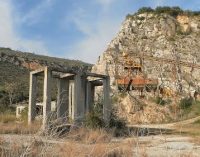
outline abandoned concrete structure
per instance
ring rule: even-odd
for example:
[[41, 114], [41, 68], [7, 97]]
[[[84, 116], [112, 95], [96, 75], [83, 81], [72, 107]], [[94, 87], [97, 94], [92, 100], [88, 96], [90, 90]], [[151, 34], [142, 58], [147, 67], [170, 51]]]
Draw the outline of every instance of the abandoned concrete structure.
[[57, 87], [58, 91], [57, 92], [57, 119], [61, 119], [63, 123], [70, 123], [66, 120], [71, 120], [74, 122], [78, 122], [82, 120], [87, 112], [91, 111], [92, 107], [94, 103], [95, 91], [95, 86], [103, 86], [103, 118], [106, 123], [108, 123], [110, 118], [110, 112], [111, 108], [110, 103], [110, 79], [108, 76], [87, 72], [78, 72], [74, 70], [69, 69], [45, 67], [40, 69], [30, 72], [30, 81], [29, 102], [28, 119], [28, 123], [31, 124], [35, 118], [36, 114], [37, 85], [37, 76], [44, 76], [43, 99], [43, 130], [49, 125], [51, 113], [50, 105], [51, 103], [51, 90], [52, 78], [56, 78], [58, 82]]

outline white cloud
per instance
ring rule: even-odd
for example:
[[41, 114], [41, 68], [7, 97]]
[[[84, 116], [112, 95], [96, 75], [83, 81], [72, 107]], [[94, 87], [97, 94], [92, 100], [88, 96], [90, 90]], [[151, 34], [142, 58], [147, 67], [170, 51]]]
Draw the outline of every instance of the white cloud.
[[44, 0], [35, 7], [30, 10], [25, 16], [18, 20], [21, 20], [21, 23], [25, 23], [30, 25], [33, 24], [37, 23], [42, 17], [45, 12], [49, 9], [50, 9], [52, 5], [55, 0]]
[[30, 40], [22, 38], [18, 33], [16, 29], [15, 17], [16, 15], [14, 11], [13, 12], [13, 7], [11, 1], [9, 0], [0, 0], [0, 46], [3, 47], [9, 47], [15, 49], [27, 51], [32, 52], [40, 52], [45, 54], [47, 53], [47, 49], [45, 47], [43, 42], [42, 41]]
[[97, 61], [99, 54], [100, 56], [105, 49], [106, 49], [107, 45], [112, 39], [118, 30], [120, 25], [120, 24], [119, 20], [115, 19], [110, 19], [105, 16], [103, 16], [95, 21], [90, 21], [83, 18], [85, 14], [79, 14], [79, 17], [77, 13], [76, 12], [76, 16], [71, 16], [74, 17], [73, 21], [77, 28], [84, 34], [85, 34], [85, 38], [82, 40], [73, 45], [70, 51], [71, 53], [67, 52], [67, 57], [72, 59], [76, 59], [91, 63], [95, 63]]

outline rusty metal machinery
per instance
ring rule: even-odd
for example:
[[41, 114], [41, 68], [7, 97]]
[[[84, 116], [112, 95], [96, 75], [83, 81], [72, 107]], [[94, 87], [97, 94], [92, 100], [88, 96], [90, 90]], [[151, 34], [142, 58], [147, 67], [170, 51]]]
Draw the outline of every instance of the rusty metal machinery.
[[[118, 84], [118, 89], [121, 91], [140, 90], [140, 91], [146, 89], [146, 91], [149, 91], [156, 90], [156, 89], [158, 85], [158, 79], [148, 78], [146, 74], [144, 74], [143, 70], [143, 66], [141, 60], [141, 59], [145, 60], [149, 60], [155, 62], [159, 62], [169, 64], [184, 66], [194, 68], [200, 69], [200, 65], [193, 63], [183, 61], [179, 60], [169, 59], [158, 57], [151, 56], [143, 54], [129, 53], [127, 53], [123, 52], [122, 54], [123, 60], [122, 58], [123, 62], [122, 64], [125, 72], [119, 76], [116, 80], [117, 86]], [[140, 61], [140, 63], [135, 60], [139, 59]], [[134, 61], [133, 59], [134, 57]]]
[[145, 74], [143, 73], [142, 68], [142, 64], [137, 62], [130, 57], [128, 53], [123, 52], [122, 55], [124, 63], [123, 61], [123, 63], [124, 71], [123, 76], [118, 76], [120, 77], [116, 79], [116, 82], [120, 91], [141, 90], [139, 91], [146, 89], [146, 91], [150, 91], [155, 89], [156, 88], [157, 88], [158, 83], [158, 79], [155, 79], [147, 78]]

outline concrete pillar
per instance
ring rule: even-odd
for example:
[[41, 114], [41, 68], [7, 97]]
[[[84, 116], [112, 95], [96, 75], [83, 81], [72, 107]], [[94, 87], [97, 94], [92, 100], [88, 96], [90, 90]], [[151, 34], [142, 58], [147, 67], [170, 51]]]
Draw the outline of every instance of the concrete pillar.
[[58, 89], [57, 102], [57, 118], [59, 119], [63, 119], [61, 120], [66, 121], [67, 117], [68, 117], [69, 109], [69, 99], [68, 101], [69, 93], [69, 79], [65, 78], [61, 78], [63, 79], [58, 79], [58, 83], [57, 85]]
[[94, 84], [93, 86], [91, 82], [87, 81], [87, 85], [86, 90], [87, 94], [86, 92], [86, 113], [90, 112], [92, 110], [94, 103], [94, 96], [95, 92], [95, 88]]
[[110, 96], [110, 78], [108, 77], [106, 78], [104, 78], [103, 81], [103, 118], [106, 124], [108, 124], [110, 120], [111, 107]]
[[37, 91], [37, 76], [31, 73], [30, 74], [30, 80], [29, 95], [29, 101], [28, 116], [28, 124], [31, 124], [34, 119], [35, 119], [36, 113], [36, 107]]
[[70, 80], [69, 83], [69, 98], [68, 96], [69, 104], [69, 117], [72, 121], [74, 118], [74, 80]]
[[43, 99], [43, 129], [46, 129], [48, 127], [51, 115], [50, 116], [51, 112], [51, 78], [52, 72], [46, 67], [44, 71], [44, 84]]
[[82, 76], [81, 78], [81, 74], [78, 74], [76, 75], [75, 76], [74, 93], [74, 121], [76, 122], [80, 121], [84, 118], [85, 112], [86, 95], [86, 77]]

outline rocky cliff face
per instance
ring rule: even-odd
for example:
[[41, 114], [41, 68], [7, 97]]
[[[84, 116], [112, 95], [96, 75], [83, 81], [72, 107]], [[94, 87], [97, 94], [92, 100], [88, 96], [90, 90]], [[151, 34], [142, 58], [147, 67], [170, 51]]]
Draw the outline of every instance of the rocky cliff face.
[[[132, 53], [141, 55], [146, 55], [154, 57], [158, 57], [166, 59], [171, 59], [179, 61], [183, 61], [196, 64], [200, 63], [200, 16], [195, 16], [191, 17], [185, 16], [177, 16], [177, 18], [172, 17], [166, 14], [156, 15], [149, 13], [142, 14], [136, 15], [129, 17], [124, 21], [120, 30], [116, 37], [110, 42], [106, 51], [100, 56], [98, 61], [93, 67], [93, 71], [97, 71], [104, 74], [108, 73], [112, 78], [113, 82], [116, 73], [122, 73], [123, 65], [118, 64], [117, 62], [124, 59], [121, 56], [123, 52], [130, 53], [130, 58]], [[176, 83], [177, 79], [176, 81], [173, 71], [175, 67], [173, 64], [167, 64], [163, 62], [150, 61], [144, 57], [144, 69], [149, 76], [152, 77], [160, 78], [163, 73], [163, 79], [169, 79], [170, 82]], [[184, 66], [176, 67], [179, 68], [180, 74], [183, 78], [187, 75], [192, 77], [194, 80], [199, 81], [199, 69], [195, 69], [191, 67]], [[186, 79], [182, 78], [183, 84]], [[174, 82], [172, 79], [174, 78]]]
[[[123, 66], [123, 60], [122, 53], [124, 52], [128, 53], [130, 58], [137, 62], [141, 61], [142, 58], [143, 70], [146, 75], [151, 78], [158, 78], [159, 82], [159, 85], [167, 86], [175, 92], [179, 90], [183, 90], [183, 92], [188, 93], [198, 89], [200, 82], [200, 69], [185, 65], [180, 65], [179, 62], [188, 62], [189, 65], [193, 64], [197, 64], [197, 67], [200, 63], [200, 16], [194, 16], [180, 15], [173, 17], [168, 14], [163, 14], [144, 13], [140, 14], [137, 14], [127, 17], [123, 23], [119, 32], [115, 38], [109, 43], [108, 47], [104, 53], [100, 56], [97, 62], [92, 69], [94, 71], [102, 74], [106, 74], [110, 75], [111, 79], [111, 84], [114, 88], [115, 78], [123, 74], [124, 69]], [[152, 60], [145, 56], [161, 58], [156, 61]], [[172, 64], [166, 62], [164, 59], [175, 60]], [[134, 57], [135, 55], [143, 56], [139, 59]], [[126, 106], [127, 102], [122, 104]], [[124, 112], [128, 112], [127, 110]]]

